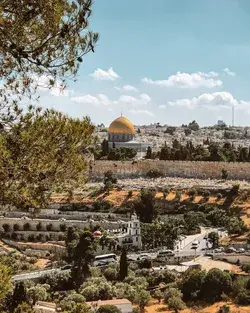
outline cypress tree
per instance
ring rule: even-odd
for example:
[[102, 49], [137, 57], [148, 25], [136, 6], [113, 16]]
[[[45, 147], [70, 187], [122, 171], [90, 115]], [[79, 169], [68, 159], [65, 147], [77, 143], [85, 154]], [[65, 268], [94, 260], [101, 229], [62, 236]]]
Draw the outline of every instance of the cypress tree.
[[120, 281], [122, 281], [127, 277], [128, 271], [128, 270], [127, 253], [125, 247], [124, 248], [123, 246], [121, 255], [120, 260], [119, 277]]

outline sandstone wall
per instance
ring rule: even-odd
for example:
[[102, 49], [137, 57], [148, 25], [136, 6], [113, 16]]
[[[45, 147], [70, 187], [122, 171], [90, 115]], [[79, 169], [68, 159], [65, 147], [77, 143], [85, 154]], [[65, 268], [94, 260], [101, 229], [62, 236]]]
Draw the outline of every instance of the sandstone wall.
[[150, 169], [159, 169], [165, 176], [172, 177], [200, 178], [207, 179], [211, 178], [216, 179], [216, 178], [220, 179], [222, 169], [225, 169], [229, 172], [228, 179], [237, 179], [242, 180], [250, 178], [250, 163], [239, 163], [217, 162], [209, 162], [199, 161], [195, 162], [189, 161], [174, 161], [152, 160], [140, 160], [136, 161], [92, 161], [89, 166], [89, 177], [93, 180], [103, 179], [104, 173], [109, 170], [113, 171], [120, 178], [128, 178], [145, 176]]

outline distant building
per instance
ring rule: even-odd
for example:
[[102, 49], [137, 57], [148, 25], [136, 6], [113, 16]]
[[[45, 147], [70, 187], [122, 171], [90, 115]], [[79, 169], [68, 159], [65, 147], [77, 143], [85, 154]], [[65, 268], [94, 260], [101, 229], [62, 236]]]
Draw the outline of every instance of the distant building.
[[138, 152], [145, 153], [148, 147], [152, 147], [152, 144], [147, 142], [139, 142], [135, 140], [135, 129], [133, 124], [126, 118], [121, 115], [121, 116], [113, 121], [110, 125], [108, 129], [108, 140], [109, 148], [116, 148], [120, 147], [131, 148], [137, 151]]
[[102, 300], [90, 302], [87, 302], [87, 306], [88, 304], [95, 313], [100, 306], [107, 305], [113, 305], [120, 309], [122, 313], [132, 313], [133, 309], [132, 308], [132, 304], [129, 300], [125, 299], [115, 299], [111, 300]]

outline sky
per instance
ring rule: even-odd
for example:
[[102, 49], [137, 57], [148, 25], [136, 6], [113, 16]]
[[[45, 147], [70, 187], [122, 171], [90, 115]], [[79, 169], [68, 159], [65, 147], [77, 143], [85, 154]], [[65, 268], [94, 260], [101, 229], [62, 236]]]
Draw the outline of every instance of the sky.
[[235, 106], [235, 125], [250, 126], [250, 0], [95, 0], [89, 28], [99, 33], [100, 37], [94, 52], [87, 55], [80, 69], [76, 83], [70, 82], [66, 90], [62, 93], [55, 90], [42, 92], [41, 104], [64, 112], [74, 117], [89, 116], [95, 124], [103, 123], [108, 126], [110, 122], [122, 114], [136, 125], [141, 125], [159, 122], [160, 124], [177, 125], [186, 124], [195, 119], [202, 126], [216, 124], [218, 119], [222, 119], [228, 124], [232, 124], [232, 107]]

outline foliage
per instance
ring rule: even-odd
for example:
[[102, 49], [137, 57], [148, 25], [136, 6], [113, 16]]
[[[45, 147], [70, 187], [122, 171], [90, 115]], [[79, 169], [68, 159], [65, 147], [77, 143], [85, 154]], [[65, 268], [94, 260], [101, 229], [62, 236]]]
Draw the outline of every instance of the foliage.
[[49, 295], [48, 295], [46, 287], [42, 285], [37, 284], [36, 286], [32, 287], [27, 290], [27, 297], [30, 303], [34, 306], [37, 301], [46, 301], [48, 299]]
[[153, 223], [142, 223], [141, 226], [142, 239], [142, 243], [145, 249], [150, 249], [158, 247], [165, 246], [170, 249], [174, 249], [173, 248], [176, 242], [179, 238], [183, 232], [183, 228], [181, 227], [184, 223], [183, 219], [173, 217], [169, 217], [166, 221], [160, 223], [154, 220]]
[[35, 311], [28, 303], [24, 302], [20, 304], [19, 304], [15, 310], [14, 309], [14, 313], [35, 313]]
[[236, 298], [235, 302], [240, 305], [250, 305], [250, 291], [249, 291], [245, 289], [241, 289]]
[[250, 262], [248, 263], [243, 263], [242, 266], [242, 270], [248, 273], [250, 273]]
[[68, 272], [53, 272], [55, 273], [46, 274], [40, 278], [39, 283], [42, 284], [48, 284], [51, 288], [51, 290], [55, 291], [59, 291], [68, 290], [72, 289], [72, 283], [71, 274]]
[[217, 248], [219, 244], [219, 237], [218, 232], [210, 232], [207, 237], [207, 239], [212, 246], [213, 249]]
[[75, 283], [77, 290], [80, 287], [86, 277], [88, 277], [90, 273], [89, 268], [90, 265], [94, 259], [94, 254], [96, 247], [95, 239], [90, 231], [84, 231], [80, 234], [79, 239], [77, 243], [73, 252], [73, 256], [72, 277], [74, 283]]
[[223, 168], [221, 172], [221, 177], [224, 181], [225, 180], [228, 178], [229, 172], [225, 169]]
[[124, 248], [123, 246], [121, 255], [120, 260], [119, 273], [119, 277], [120, 281], [123, 281], [128, 274], [128, 268], [127, 253], [125, 247]]
[[148, 223], [152, 223], [152, 220], [156, 217], [155, 202], [155, 191], [142, 189], [140, 194], [140, 198], [139, 201], [134, 204], [134, 208], [137, 214], [139, 215], [141, 222]]
[[160, 304], [162, 297], [163, 299], [163, 294], [159, 289], [155, 291], [154, 294], [154, 298], [156, 298]]
[[116, 307], [117, 306], [111, 305], [102, 305], [104, 306], [100, 306], [96, 312], [99, 313], [121, 313], [121, 310]]
[[4, 203], [8, 205], [12, 205], [25, 210], [31, 207], [37, 209], [46, 207], [52, 191], [59, 186], [66, 191], [70, 191], [85, 181], [85, 174], [86, 164], [84, 156], [88, 148], [93, 141], [93, 133], [94, 127], [88, 118], [81, 119], [74, 119], [53, 110], [41, 110], [40, 108], [34, 109], [31, 106], [23, 116], [8, 129], [1, 131], [0, 136], [0, 203]]
[[181, 310], [185, 309], [186, 307], [185, 303], [183, 301], [180, 297], [174, 296], [168, 299], [168, 306], [169, 308], [174, 310], [175, 313], [177, 313]]
[[24, 282], [19, 282], [15, 285], [12, 298], [12, 310], [15, 309], [21, 304], [25, 302], [27, 302], [28, 298], [27, 297], [27, 290], [25, 284], [24, 286]]
[[1, 263], [0, 264], [0, 302], [3, 299], [10, 289], [11, 287], [11, 270], [10, 268], [6, 266]]
[[224, 305], [220, 307], [217, 313], [230, 313], [230, 307], [228, 305]]
[[191, 130], [195, 131], [199, 130], [199, 126], [197, 122], [195, 120], [193, 121], [188, 124], [188, 128]]
[[170, 298], [174, 297], [181, 298], [182, 298], [183, 295], [182, 295], [181, 291], [175, 288], [170, 288], [166, 290], [164, 294], [164, 302], [167, 304]]
[[73, 2], [66, 0], [58, 0], [52, 1], [40, 0], [34, 1], [26, 0], [19, 2], [9, 0], [1, 1], [0, 12], [1, 37], [0, 44], [0, 78], [3, 84], [0, 90], [0, 97], [1, 101], [0, 110], [6, 116], [0, 116], [5, 121], [7, 117], [10, 121], [15, 118], [8, 106], [9, 103], [15, 105], [23, 96], [27, 96], [31, 97], [36, 90], [40, 88], [51, 88], [56, 87], [60, 89], [64, 88], [67, 78], [75, 77], [83, 60], [82, 57], [91, 51], [94, 51], [94, 46], [98, 39], [98, 34], [88, 31], [88, 21], [91, 14], [92, 0], [78, 0]]
[[223, 272], [216, 268], [212, 268], [214, 269], [209, 270], [204, 280], [201, 290], [202, 295], [206, 300], [211, 301], [216, 301], [221, 299], [221, 294], [223, 293], [228, 294], [232, 289], [232, 279], [229, 273], [225, 272]]
[[132, 159], [137, 155], [137, 151], [134, 149], [132, 148], [121, 147], [117, 148], [112, 148], [109, 150], [108, 157], [107, 155], [108, 160], [125, 160]]
[[149, 145], [148, 148], [147, 147], [145, 158], [147, 159], [151, 159], [152, 157], [152, 149]]
[[206, 274], [206, 272], [198, 269], [193, 269], [189, 270], [185, 273], [181, 283], [181, 290], [183, 294], [184, 299], [186, 300], [199, 299], [200, 297], [200, 293]]
[[76, 304], [85, 302], [85, 299], [83, 295], [75, 293], [73, 293], [68, 295], [60, 301], [59, 306], [60, 307], [62, 311], [69, 311], [74, 308], [74, 307]]
[[150, 293], [147, 291], [143, 289], [137, 288], [136, 291], [135, 298], [135, 302], [139, 305], [140, 311], [142, 311], [149, 301], [151, 297], [150, 298]]
[[117, 183], [117, 179], [112, 171], [108, 170], [110, 171], [105, 172], [104, 176], [104, 180], [103, 182], [106, 190], [107, 189], [108, 189], [113, 185]]
[[70, 313], [92, 313], [92, 312], [89, 306], [86, 305], [86, 303], [79, 303], [75, 304], [73, 308], [68, 312]]
[[93, 301], [97, 299], [104, 300], [112, 299], [113, 293], [112, 284], [109, 282], [103, 277], [92, 277], [83, 283], [80, 289], [80, 293], [85, 297], [86, 301]]
[[164, 176], [162, 172], [160, 170], [156, 169], [151, 169], [146, 172], [146, 177], [148, 178], [152, 178], [150, 179], [155, 178], [156, 178]]

